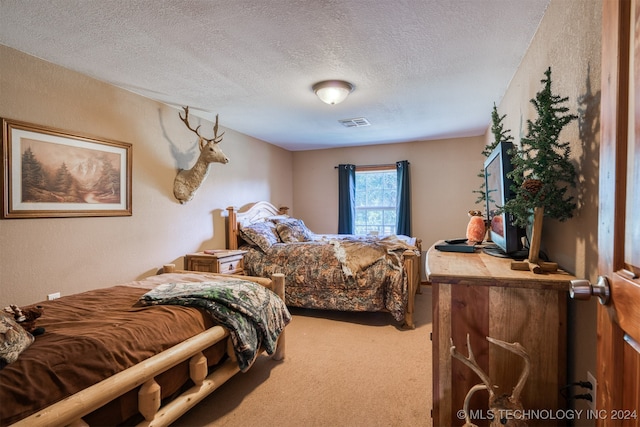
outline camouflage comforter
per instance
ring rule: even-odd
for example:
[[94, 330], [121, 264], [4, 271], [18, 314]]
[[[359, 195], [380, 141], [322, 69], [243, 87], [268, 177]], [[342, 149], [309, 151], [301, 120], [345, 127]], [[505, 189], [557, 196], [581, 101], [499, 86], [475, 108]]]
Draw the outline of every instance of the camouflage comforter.
[[332, 237], [318, 239], [314, 241], [274, 244], [265, 252], [255, 247], [243, 247], [249, 251], [244, 257], [244, 267], [247, 274], [254, 276], [269, 277], [274, 273], [283, 273], [287, 284], [286, 291], [287, 306], [348, 311], [389, 311], [398, 322], [403, 320], [408, 298], [408, 284], [403, 265], [405, 251], [414, 247], [400, 240], [391, 238], [374, 240], [365, 238], [340, 238]]
[[253, 282], [239, 279], [225, 279], [215, 281], [179, 283], [169, 283], [161, 285], [143, 295], [140, 299], [141, 305], [178, 305], [202, 308], [210, 314], [215, 320], [229, 330], [240, 369], [247, 371], [263, 347], [270, 355], [274, 353], [279, 335], [292, 318], [283, 301], [274, 293], [268, 289]]

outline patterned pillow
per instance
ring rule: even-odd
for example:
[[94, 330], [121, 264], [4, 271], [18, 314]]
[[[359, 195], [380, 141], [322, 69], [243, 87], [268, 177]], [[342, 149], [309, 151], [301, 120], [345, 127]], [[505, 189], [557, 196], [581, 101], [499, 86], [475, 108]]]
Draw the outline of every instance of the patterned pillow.
[[241, 237], [248, 243], [252, 245], [257, 246], [264, 251], [270, 248], [274, 244], [280, 241], [277, 233], [275, 224], [269, 221], [265, 221], [263, 222], [257, 223], [242, 227], [240, 230]]
[[12, 316], [4, 312], [0, 311], [0, 366], [2, 367], [17, 360], [20, 353], [30, 346], [34, 339], [32, 335], [26, 331], [14, 320]]
[[310, 241], [313, 233], [307, 228], [303, 221], [299, 219], [290, 218], [285, 220], [279, 220], [276, 226], [276, 230], [282, 242], [286, 243]]

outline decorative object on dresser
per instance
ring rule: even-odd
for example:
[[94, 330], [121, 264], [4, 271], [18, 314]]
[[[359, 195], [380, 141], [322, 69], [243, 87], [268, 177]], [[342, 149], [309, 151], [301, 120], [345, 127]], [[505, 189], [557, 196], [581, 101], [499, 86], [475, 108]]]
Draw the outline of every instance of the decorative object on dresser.
[[132, 144], [77, 134], [53, 128], [1, 118], [2, 128], [3, 218], [132, 216], [131, 184], [132, 180]]
[[[545, 79], [541, 80], [544, 86], [531, 101], [539, 115], [535, 121], [527, 120], [527, 135], [521, 139], [519, 148], [515, 150], [516, 154], [513, 158], [514, 169], [511, 175], [514, 181], [515, 197], [505, 203], [504, 210], [512, 215], [516, 225], [524, 227], [529, 225], [533, 213], [533, 221], [528, 261], [530, 270], [537, 274], [553, 268], [554, 264], [547, 264], [546, 269], [539, 265], [539, 255], [543, 220], [544, 216], [562, 221], [572, 218], [576, 205], [571, 188], [576, 188], [576, 171], [571, 159], [570, 142], [562, 142], [559, 137], [562, 130], [579, 117], [568, 113], [569, 108], [563, 105], [568, 101], [568, 97], [561, 97], [552, 93], [551, 86], [551, 67], [545, 71]], [[522, 264], [514, 263], [514, 268], [523, 269]]]
[[452, 338], [450, 350], [451, 356], [462, 362], [478, 375], [483, 383], [474, 386], [469, 390], [465, 398], [463, 409], [466, 421], [463, 427], [478, 427], [470, 421], [469, 402], [475, 392], [481, 390], [487, 390], [489, 397], [489, 410], [492, 414], [490, 418], [492, 427], [506, 426], [511, 427], [526, 427], [527, 423], [523, 415], [523, 407], [520, 396], [531, 369], [531, 360], [524, 347], [518, 343], [510, 343], [490, 337], [485, 337], [489, 342], [499, 346], [523, 358], [524, 362], [524, 367], [516, 385], [513, 389], [511, 395], [504, 393], [499, 395], [495, 392], [500, 389], [483, 370], [478, 364], [473, 353], [469, 339], [469, 334], [467, 334], [467, 341], [468, 357], [464, 356], [457, 351]]
[[185, 269], [189, 271], [193, 271], [232, 274], [244, 274], [243, 265], [243, 258], [247, 251], [245, 250], [204, 250], [206, 251], [195, 253], [185, 255]]
[[469, 222], [467, 226], [466, 235], [467, 239], [470, 244], [479, 243], [483, 242], [486, 234], [486, 230], [485, 221], [484, 217], [481, 211], [475, 210], [470, 210], [468, 213], [469, 218]]
[[[568, 409], [568, 403], [560, 391], [567, 383], [567, 300], [570, 283], [575, 277], [561, 270], [542, 275], [511, 269], [511, 260], [492, 256], [482, 252], [460, 254], [436, 250], [435, 245], [428, 250], [426, 258], [427, 276], [432, 285], [433, 410], [433, 426], [451, 426], [461, 419], [458, 415], [464, 404], [467, 392], [478, 382], [476, 374], [467, 367], [452, 358], [450, 353], [451, 339], [456, 343], [463, 343], [468, 335], [478, 365], [492, 380], [506, 390], [517, 385], [522, 371], [522, 359], [514, 354], [490, 345], [486, 337], [497, 337], [507, 342], [518, 342], [528, 351], [532, 368], [520, 396], [524, 409], [554, 411]], [[469, 400], [470, 411], [486, 411], [486, 401], [477, 393]], [[557, 426], [558, 420], [538, 420], [534, 425]]]
[[189, 107], [183, 107], [185, 114], [184, 118], [179, 114], [180, 119], [184, 122], [188, 129], [197, 134], [200, 153], [198, 159], [191, 169], [179, 171], [174, 181], [174, 196], [183, 204], [191, 200], [207, 176], [209, 171], [210, 164], [215, 162], [225, 164], [229, 162], [229, 160], [218, 145], [222, 140], [224, 132], [218, 136], [218, 115], [216, 115], [216, 120], [213, 128], [214, 132], [214, 137], [210, 139], [204, 138], [199, 132], [200, 125], [194, 129], [189, 123]]
[[261, 201], [238, 213], [234, 207], [228, 207], [227, 230], [227, 244], [230, 249], [238, 247], [247, 250], [243, 261], [246, 275], [266, 277], [277, 271], [285, 274], [287, 282], [287, 305], [322, 310], [355, 311], [377, 311], [388, 312], [405, 328], [414, 329], [413, 315], [415, 294], [420, 291], [420, 262], [421, 240], [414, 237], [392, 235], [388, 236], [367, 236], [336, 234], [317, 234], [308, 229], [302, 220], [289, 216], [269, 202]]

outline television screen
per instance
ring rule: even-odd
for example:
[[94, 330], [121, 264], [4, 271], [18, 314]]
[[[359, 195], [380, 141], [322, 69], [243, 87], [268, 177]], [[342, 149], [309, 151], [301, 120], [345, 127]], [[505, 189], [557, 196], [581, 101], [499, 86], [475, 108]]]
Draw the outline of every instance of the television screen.
[[484, 251], [496, 256], [515, 257], [521, 257], [522, 244], [520, 239], [523, 235], [522, 229], [512, 224], [511, 215], [500, 211], [502, 207], [512, 196], [511, 186], [513, 181], [507, 176], [513, 169], [511, 161], [510, 151], [513, 147], [512, 143], [501, 141], [487, 158], [484, 164], [485, 176], [486, 204], [487, 216], [490, 223], [489, 235], [495, 247], [487, 246]]

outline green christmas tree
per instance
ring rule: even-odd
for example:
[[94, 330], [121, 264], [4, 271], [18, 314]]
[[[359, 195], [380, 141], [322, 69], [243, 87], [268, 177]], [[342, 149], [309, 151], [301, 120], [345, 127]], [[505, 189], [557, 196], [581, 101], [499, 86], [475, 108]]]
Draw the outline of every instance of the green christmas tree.
[[531, 101], [539, 117], [535, 121], [527, 120], [527, 136], [521, 139], [521, 147], [516, 149], [512, 160], [515, 167], [510, 176], [515, 184], [511, 187], [516, 196], [505, 203], [504, 210], [512, 215], [515, 224], [525, 227], [529, 224], [535, 208], [543, 208], [544, 216], [564, 221], [572, 216], [576, 206], [573, 196], [568, 192], [569, 187], [576, 187], [576, 174], [574, 166], [570, 161], [571, 152], [569, 142], [560, 142], [559, 136], [564, 127], [578, 117], [568, 113], [569, 109], [563, 105], [569, 98], [552, 94], [551, 86], [551, 67], [545, 73], [546, 78], [540, 81], [545, 86]]
[[[486, 157], [489, 156], [500, 142], [513, 142], [513, 138], [510, 134], [510, 130], [505, 130], [502, 123], [506, 116], [506, 114], [501, 116], [498, 113], [496, 106], [494, 102], [491, 118], [492, 116], [492, 123], [491, 132], [494, 136], [493, 142], [486, 145], [481, 153]], [[490, 196], [487, 194], [486, 189], [485, 172], [483, 167], [477, 175], [481, 180], [481, 185], [479, 190], [475, 190], [472, 192], [479, 194], [475, 204], [484, 204]]]

